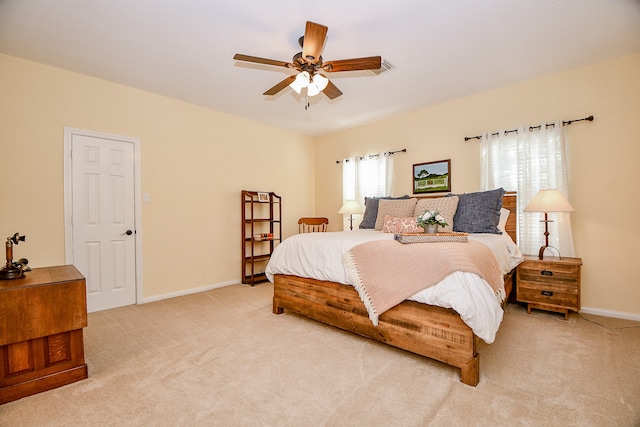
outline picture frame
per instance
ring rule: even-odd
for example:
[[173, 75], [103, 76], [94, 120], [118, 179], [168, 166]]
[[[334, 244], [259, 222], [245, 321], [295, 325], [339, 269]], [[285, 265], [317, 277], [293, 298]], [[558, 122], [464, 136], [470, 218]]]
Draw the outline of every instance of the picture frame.
[[451, 191], [451, 159], [443, 160], [414, 164], [412, 170], [413, 194], [435, 193], [440, 192], [447, 192]]
[[259, 203], [260, 202], [268, 202], [270, 201], [269, 194], [268, 192], [258, 192], [257, 194]]

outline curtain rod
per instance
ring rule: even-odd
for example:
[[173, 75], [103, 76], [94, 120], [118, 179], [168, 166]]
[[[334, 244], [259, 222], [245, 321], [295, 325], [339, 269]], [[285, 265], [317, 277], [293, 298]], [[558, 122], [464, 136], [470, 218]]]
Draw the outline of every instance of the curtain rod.
[[[386, 156], [388, 155], [390, 156], [396, 153], [401, 152], [407, 152], [407, 148], [399, 150], [386, 152], [382, 153]], [[372, 155], [368, 155], [369, 159], [372, 159], [379, 156], [379, 154], [370, 154]], [[337, 160], [336, 163], [338, 164], [342, 162], [343, 161], [347, 162], [350, 160], [346, 159], [343, 159], [345, 160]], [[368, 156], [358, 156], [361, 160]]]
[[[592, 115], [585, 118], [565, 121], [562, 122], [563, 126], [568, 125], [575, 122], [586, 121], [594, 121], [594, 116]], [[470, 137], [464, 137], [465, 142], [474, 139], [480, 139], [483, 137], [480, 135], [476, 136]], [[517, 132], [517, 128], [512, 130], [508, 130], [504, 131], [504, 134], [507, 135], [510, 133]], [[536, 126], [530, 126], [529, 129], [531, 132], [534, 129], [540, 129], [541, 125]], [[554, 126], [556, 124], [552, 123], [550, 124], [545, 124], [545, 128], [546, 127]], [[495, 136], [499, 135], [499, 131], [491, 134]]]

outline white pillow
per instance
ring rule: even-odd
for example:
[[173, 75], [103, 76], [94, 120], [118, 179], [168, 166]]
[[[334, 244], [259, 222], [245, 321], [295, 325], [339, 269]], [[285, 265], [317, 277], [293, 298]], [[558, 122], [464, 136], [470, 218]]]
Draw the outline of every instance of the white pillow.
[[500, 213], [500, 217], [499, 222], [497, 228], [505, 234], [506, 234], [506, 228], [505, 230], [506, 225], [510, 212], [509, 210], [505, 208], [501, 208]]

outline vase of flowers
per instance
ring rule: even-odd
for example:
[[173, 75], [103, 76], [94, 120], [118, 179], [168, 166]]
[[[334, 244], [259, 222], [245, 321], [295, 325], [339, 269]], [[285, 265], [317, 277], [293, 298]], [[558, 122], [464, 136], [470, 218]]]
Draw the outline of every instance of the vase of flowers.
[[440, 215], [438, 211], [426, 210], [424, 213], [416, 218], [416, 221], [418, 225], [424, 228], [425, 232], [429, 234], [433, 234], [437, 233], [439, 226], [444, 227], [448, 225], [445, 219]]

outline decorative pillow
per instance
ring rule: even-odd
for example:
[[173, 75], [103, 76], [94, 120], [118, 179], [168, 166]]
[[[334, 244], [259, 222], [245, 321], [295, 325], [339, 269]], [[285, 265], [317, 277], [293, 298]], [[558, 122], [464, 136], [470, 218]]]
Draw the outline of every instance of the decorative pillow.
[[408, 198], [410, 199], [395, 200], [383, 199], [379, 200], [378, 215], [375, 224], [375, 230], [379, 231], [382, 229], [385, 215], [400, 217], [407, 217], [412, 216], [415, 208], [416, 202], [416, 198]]
[[459, 199], [456, 195], [449, 197], [425, 198], [418, 199], [414, 211], [414, 217], [417, 217], [421, 215], [427, 210], [438, 211], [448, 224], [443, 230], [449, 231], [454, 229], [454, 217], [458, 207]]
[[459, 200], [458, 206], [454, 218], [454, 226], [453, 230], [457, 232], [503, 234], [497, 227], [500, 219], [500, 210], [502, 207], [502, 198], [505, 193], [503, 187], [495, 190], [463, 194], [449, 195], [447, 196], [458, 196]]
[[396, 198], [390, 197], [365, 197], [365, 209], [364, 213], [363, 218], [359, 226], [360, 229], [374, 229], [375, 227], [378, 214], [379, 201], [382, 199], [390, 200], [407, 199], [410, 197], [408, 195], [404, 195], [404, 196]]
[[423, 228], [418, 225], [416, 221], [416, 217], [396, 217], [385, 214], [382, 232], [387, 233], [415, 233], [424, 231]]

